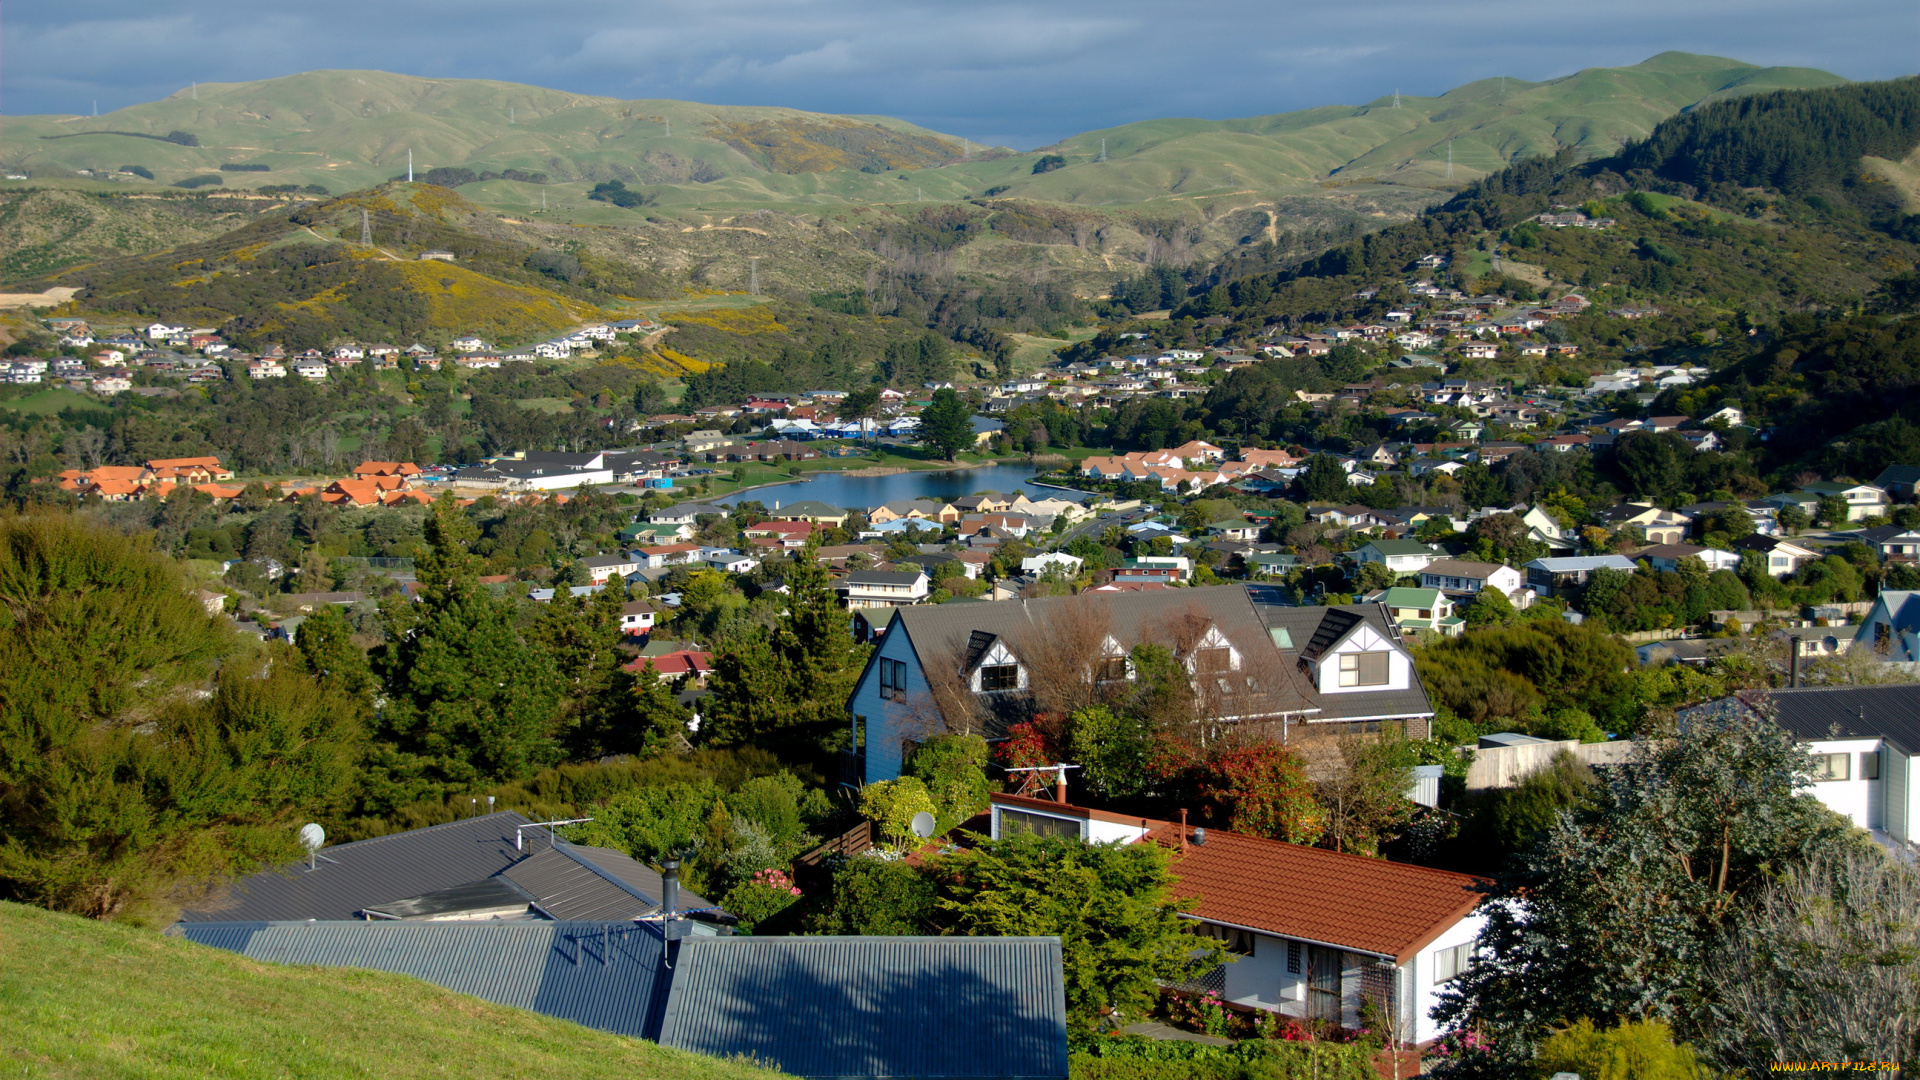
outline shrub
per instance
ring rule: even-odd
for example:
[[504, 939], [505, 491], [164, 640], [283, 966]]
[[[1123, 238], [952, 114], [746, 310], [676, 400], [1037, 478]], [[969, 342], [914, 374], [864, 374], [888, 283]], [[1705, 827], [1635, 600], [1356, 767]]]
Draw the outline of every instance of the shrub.
[[587, 196], [591, 200], [607, 202], [623, 208], [637, 208], [653, 201], [651, 196], [627, 189], [623, 182], [616, 180], [597, 184]]
[[806, 932], [813, 934], [898, 936], [926, 934], [935, 903], [935, 884], [920, 870], [903, 862], [875, 857], [857, 856], [843, 860], [833, 871], [828, 896], [809, 916]]
[[1045, 173], [1065, 167], [1067, 163], [1063, 156], [1056, 154], [1047, 154], [1036, 160], [1031, 172], [1036, 175]]
[[267, 172], [272, 170], [269, 165], [257, 163], [225, 163], [219, 166], [221, 172]]
[[937, 815], [937, 808], [925, 784], [917, 777], [903, 776], [895, 780], [869, 784], [862, 791], [859, 807], [860, 813], [875, 823], [885, 837], [891, 840], [902, 840], [912, 836], [911, 821], [920, 812]]
[[194, 189], [202, 187], [220, 185], [224, 183], [223, 178], [216, 174], [202, 174], [186, 178], [177, 182], [173, 186], [186, 189]]
[[135, 175], [150, 180], [154, 179], [154, 174], [148, 169], [142, 166], [136, 165], [126, 165], [117, 170], [121, 173]]
[[783, 871], [776, 869], [763, 869], [729, 891], [721, 901], [721, 906], [739, 919], [739, 932], [750, 933], [790, 908], [800, 900], [802, 892]]
[[1138, 1036], [1069, 1036], [1071, 1080], [1373, 1080], [1380, 1074], [1373, 1068], [1371, 1048], [1363, 1044], [1337, 1044], [1319, 1041], [1247, 1041], [1228, 1047], [1173, 1040], [1160, 1041]]
[[986, 771], [989, 754], [988, 743], [978, 734], [936, 736], [917, 748], [907, 761], [904, 774], [922, 781], [935, 804], [939, 830], [944, 831], [984, 810], [987, 806], [991, 786]]
[[1575, 1072], [1585, 1080], [1695, 1080], [1702, 1075], [1692, 1048], [1675, 1044], [1671, 1029], [1662, 1020], [1629, 1021], [1609, 1030], [1598, 1029], [1590, 1019], [1582, 1018], [1543, 1041], [1535, 1057], [1536, 1072], [1545, 1077], [1558, 1072]]

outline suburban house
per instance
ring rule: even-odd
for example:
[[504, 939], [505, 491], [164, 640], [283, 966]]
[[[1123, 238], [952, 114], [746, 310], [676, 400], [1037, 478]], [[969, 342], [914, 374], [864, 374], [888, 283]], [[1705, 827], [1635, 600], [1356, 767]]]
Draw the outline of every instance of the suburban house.
[[1610, 554], [1606, 555], [1567, 557], [1551, 557], [1532, 560], [1524, 565], [1528, 584], [1542, 596], [1551, 596], [1575, 591], [1585, 585], [1592, 572], [1604, 568], [1631, 574], [1637, 569], [1632, 561], [1621, 555]]
[[1893, 525], [1857, 530], [1853, 535], [1873, 548], [1882, 562], [1898, 562], [1913, 563], [1920, 560], [1920, 530]]
[[1502, 564], [1440, 558], [1420, 571], [1419, 579], [1422, 588], [1439, 590], [1456, 600], [1469, 600], [1490, 586], [1511, 598], [1524, 590], [1524, 578], [1519, 570]]
[[605, 452], [578, 454], [547, 452], [528, 452], [518, 457], [503, 458], [481, 465], [460, 469], [452, 476], [455, 485], [481, 488], [538, 491], [564, 490], [589, 485], [610, 484], [614, 482], [613, 471], [607, 463]]
[[657, 613], [652, 603], [645, 600], [632, 600], [623, 605], [620, 626], [623, 635], [634, 636], [649, 636], [654, 628]]
[[1820, 557], [1816, 551], [1792, 540], [1776, 536], [1768, 536], [1756, 532], [1735, 540], [1733, 546], [1737, 552], [1753, 551], [1757, 553], [1765, 560], [1768, 573], [1777, 578], [1788, 578], [1803, 565]]
[[[1059, 938], [805, 937], [719, 936], [724, 913], [678, 886], [678, 879], [612, 850], [574, 845], [517, 813], [503, 812], [319, 850], [311, 860], [242, 880], [221, 897], [186, 912], [168, 934], [241, 954], [257, 962], [367, 969], [410, 975], [456, 992], [693, 1052], [756, 1060], [789, 1075], [1065, 1080], [1068, 1073], [1064, 980]], [[932, 1032], [942, 1038], [901, 1038], [901, 1032]]]
[[645, 558], [645, 568], [655, 569], [669, 566], [690, 564], [699, 561], [703, 549], [701, 545], [689, 541], [641, 548], [631, 554]]
[[910, 606], [924, 602], [930, 594], [929, 576], [917, 567], [909, 571], [856, 570], [834, 583], [848, 609]]
[[1734, 570], [1738, 567], [1739, 557], [1736, 553], [1684, 543], [1668, 543], [1651, 546], [1635, 553], [1636, 558], [1646, 560], [1652, 570], [1659, 572], [1672, 572], [1677, 570], [1682, 560], [1689, 558], [1698, 558], [1709, 571]]
[[1869, 517], [1886, 515], [1892, 502], [1883, 488], [1869, 484], [1851, 484], [1840, 482], [1817, 482], [1804, 485], [1801, 491], [1819, 498], [1839, 497], [1846, 502], [1849, 520], [1857, 521]]
[[1411, 540], [1371, 540], [1352, 552], [1350, 558], [1356, 566], [1378, 562], [1397, 574], [1417, 574], [1441, 556], [1433, 547]]
[[597, 585], [603, 584], [615, 576], [623, 579], [641, 569], [641, 561], [626, 553], [607, 556], [599, 556], [582, 560], [581, 565], [587, 572], [591, 583]]
[[1920, 485], [1920, 465], [1892, 465], [1885, 468], [1873, 481], [1873, 485], [1886, 491], [1891, 498], [1902, 500], [1913, 500], [1916, 496], [1916, 487]]
[[1814, 758], [1813, 776], [1806, 791], [1860, 828], [1869, 829], [1882, 845], [1912, 845], [1920, 818], [1920, 787], [1913, 760], [1920, 752], [1920, 683], [1876, 686], [1821, 686], [1744, 692], [1681, 712], [1682, 728], [1689, 719], [1727, 709], [1758, 710], [1770, 706], [1774, 722], [1798, 738]]
[[895, 778], [909, 747], [942, 730], [975, 731], [994, 741], [1034, 713], [1034, 679], [1075, 678], [1121, 691], [1137, 677], [1130, 656], [1136, 646], [1155, 642], [1171, 650], [1193, 676], [1203, 703], [1224, 722], [1262, 724], [1278, 742], [1398, 726], [1414, 739], [1426, 738], [1433, 711], [1389, 614], [1377, 604], [1336, 607], [1294, 607], [1256, 601], [1266, 590], [1224, 585], [1167, 591], [1097, 592], [1068, 597], [906, 607], [895, 612], [848, 700], [860, 775], [868, 782]]
[[1853, 638], [1854, 648], [1868, 648], [1884, 662], [1917, 666], [1908, 669], [1920, 674], [1920, 591], [1881, 590]]
[[1089, 842], [1154, 843], [1170, 849], [1177, 893], [1198, 898], [1188, 915], [1236, 959], [1199, 976], [1189, 988], [1212, 991], [1234, 1005], [1358, 1028], [1362, 1001], [1369, 998], [1393, 1018], [1403, 1041], [1427, 1044], [1442, 1033], [1430, 1015], [1446, 983], [1464, 971], [1485, 917], [1477, 914], [1487, 882], [1471, 876], [1216, 830], [1143, 819], [1043, 800], [996, 794], [990, 797], [992, 835], [997, 838], [1017, 832], [1077, 836]]
[[1438, 588], [1413, 588], [1396, 586], [1367, 594], [1362, 600], [1385, 607], [1402, 633], [1432, 632], [1450, 636], [1458, 636], [1465, 628], [1465, 621], [1454, 614], [1453, 600]]
[[1691, 526], [1691, 521], [1683, 515], [1650, 504], [1627, 503], [1611, 509], [1600, 515], [1600, 520], [1610, 529], [1632, 528], [1649, 544], [1677, 544], [1684, 540]]

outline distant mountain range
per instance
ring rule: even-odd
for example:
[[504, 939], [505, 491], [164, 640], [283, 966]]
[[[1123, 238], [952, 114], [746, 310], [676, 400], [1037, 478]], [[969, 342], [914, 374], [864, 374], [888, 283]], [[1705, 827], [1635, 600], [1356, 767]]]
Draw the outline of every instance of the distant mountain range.
[[[337, 195], [406, 174], [410, 154], [416, 177], [435, 167], [458, 167], [487, 178], [461, 185], [463, 195], [497, 210], [524, 211], [566, 191], [577, 205], [589, 186], [618, 179], [656, 212], [829, 208], [998, 196], [1093, 207], [1174, 208], [1197, 201], [1235, 204], [1367, 185], [1404, 189], [1407, 197], [1427, 200], [1524, 157], [1571, 145], [1584, 156], [1602, 156], [1647, 133], [1662, 119], [1708, 101], [1757, 91], [1839, 85], [1840, 77], [1812, 69], [1755, 66], [1719, 58], [1667, 52], [1633, 67], [1590, 69], [1547, 82], [1487, 78], [1434, 97], [1388, 95], [1372, 102], [1232, 120], [1162, 119], [1088, 132], [1031, 153], [981, 147], [895, 119], [658, 100], [625, 101], [494, 81], [420, 78], [379, 72], [322, 71], [251, 83], [210, 84], [100, 117], [28, 116], [0, 118], [0, 167], [41, 180], [75, 179], [78, 169], [115, 177], [114, 190], [219, 175], [225, 187], [321, 185]], [[631, 212], [603, 203], [586, 209], [611, 224]], [[1058, 155], [1058, 167], [1034, 171], [1046, 155]], [[152, 174], [151, 180], [118, 170], [136, 167]]]

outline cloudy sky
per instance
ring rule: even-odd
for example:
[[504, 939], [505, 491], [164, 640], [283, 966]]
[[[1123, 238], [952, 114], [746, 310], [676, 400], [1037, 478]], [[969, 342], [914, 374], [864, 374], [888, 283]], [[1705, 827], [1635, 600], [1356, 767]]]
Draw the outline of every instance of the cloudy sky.
[[945, 132], [1026, 149], [1084, 130], [1170, 114], [1219, 118], [1368, 100], [1393, 92], [1435, 93], [1474, 79], [1500, 75], [1539, 80], [1587, 67], [1631, 64], [1666, 49], [1708, 53], [1759, 63], [1818, 67], [1860, 80], [1912, 73], [1920, 34], [1920, 7], [1912, 0], [1626, 0], [1602, 5], [1543, 0], [1023, 0], [301, 0], [10, 0], [0, 14], [0, 110], [9, 114], [109, 110], [170, 94], [188, 83], [254, 80], [322, 68], [371, 68], [434, 77], [484, 77], [625, 98], [656, 97], [898, 116]]

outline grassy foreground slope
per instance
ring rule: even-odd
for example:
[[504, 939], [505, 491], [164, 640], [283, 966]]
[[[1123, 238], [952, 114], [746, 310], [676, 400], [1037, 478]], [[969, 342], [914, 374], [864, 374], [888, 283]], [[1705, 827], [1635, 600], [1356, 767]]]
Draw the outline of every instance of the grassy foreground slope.
[[273, 965], [126, 926], [107, 924], [8, 903], [0, 905], [0, 1062], [7, 1075], [98, 1078], [307, 1077], [486, 1077], [492, 1080], [581, 1080], [594, 1077], [643, 1077], [661, 1080], [763, 1080], [777, 1073], [662, 1047], [460, 995], [408, 977], [383, 973]]

